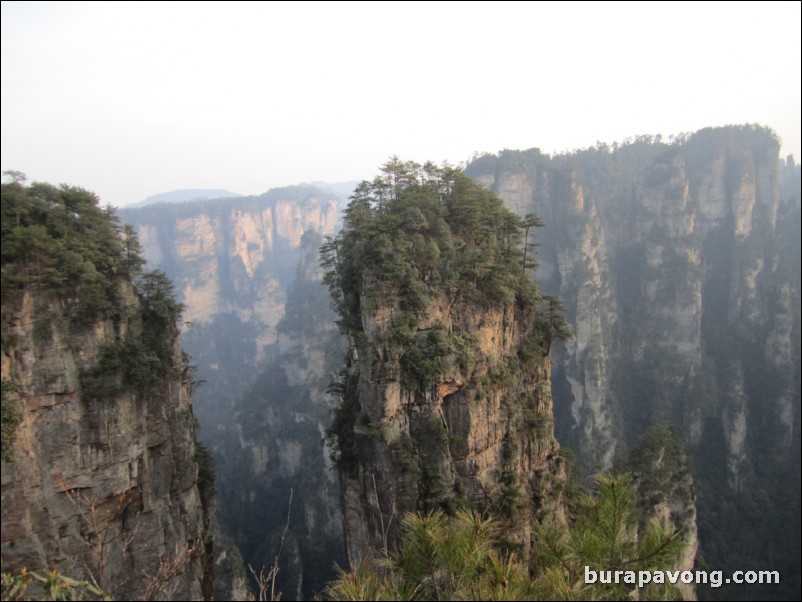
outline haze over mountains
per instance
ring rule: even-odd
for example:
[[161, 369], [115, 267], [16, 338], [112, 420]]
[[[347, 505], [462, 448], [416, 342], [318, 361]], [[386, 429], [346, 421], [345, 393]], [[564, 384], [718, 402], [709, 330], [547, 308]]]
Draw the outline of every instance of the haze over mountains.
[[[561, 297], [577, 337], [557, 349], [553, 362], [556, 431], [559, 442], [574, 448], [586, 472], [612, 465], [646, 427], [669, 420], [677, 425], [691, 450], [704, 493], [700, 499], [701, 552], [713, 567], [782, 566], [789, 592], [798, 587], [799, 538], [783, 527], [799, 523], [799, 165], [777, 159], [779, 148], [770, 131], [750, 126], [708, 129], [669, 143], [653, 137], [551, 157], [533, 149], [478, 157], [465, 172], [498, 193], [517, 214], [537, 213], [547, 225], [537, 231], [539, 268], [537, 276], [546, 292]], [[332, 401], [323, 393], [324, 375], [338, 370], [330, 355], [311, 359], [315, 328], [295, 342], [274, 330], [283, 312], [292, 309], [300, 326], [305, 319], [284, 301], [293, 266], [301, 251], [301, 233], [310, 226], [324, 236], [333, 234], [345, 200], [311, 189], [288, 188], [268, 194], [271, 200], [188, 204], [177, 214], [122, 211], [123, 218], [137, 225], [147, 258], [174, 278], [193, 324], [183, 339], [208, 384], [195, 396], [204, 436], [225, 468], [234, 453], [252, 458], [233, 472], [220, 470], [228, 492], [236, 491], [238, 481], [251, 483], [233, 503], [239, 516], [252, 515], [241, 501], [255, 496], [253, 482], [283, 482], [283, 492], [307, 470], [310, 443], [322, 467], [329, 452], [318, 446]], [[275, 394], [308, 378], [321, 379], [292, 414], [297, 428], [308, 423], [308, 430], [287, 439], [286, 414], [269, 409], [282, 402]], [[239, 398], [263, 366], [274, 383]], [[280, 529], [286, 496], [272, 496], [276, 507], [261, 512], [275, 517], [273, 529]], [[333, 520], [316, 514], [309, 503], [306, 531]], [[324, 515], [337, 504], [331, 499], [318, 502]], [[264, 418], [255, 419], [255, 400], [262, 399]], [[304, 290], [315, 290], [307, 266]], [[315, 324], [325, 321], [322, 299]], [[264, 432], [253, 432], [254, 420], [262, 420]], [[245, 527], [231, 519], [233, 532]]]
[[[634, 470], [643, 516], [661, 516], [679, 529], [687, 546], [676, 567], [780, 571], [780, 585], [684, 589], [702, 599], [799, 599], [801, 473], [800, 396], [800, 166], [779, 156], [779, 142], [768, 128], [748, 125], [706, 129], [667, 141], [652, 135], [557, 155], [527, 150], [478, 155], [463, 170], [392, 160], [369, 182], [288, 186], [248, 197], [221, 190], [178, 190], [118, 213], [134, 230], [116, 227], [112, 214], [90, 208], [92, 195], [51, 187], [4, 184], [3, 389], [4, 394], [3, 555], [30, 566], [75, 556], [91, 532], [113, 534], [116, 542], [163, 530], [157, 549], [130, 547], [115, 557], [114, 582], [121, 562], [149, 568], [160, 557], [181, 558], [176, 542], [183, 536], [204, 545], [171, 586], [187, 597], [209, 596], [213, 553], [215, 599], [242, 596], [243, 565], [270, 566], [281, 547], [278, 587], [286, 599], [309, 599], [334, 578], [333, 564], [347, 565], [400, 539], [398, 517], [403, 510], [478, 508], [504, 520], [506, 549], [528, 554], [535, 541], [535, 520], [562, 520], [576, 511], [576, 471]], [[209, 520], [210, 481], [205, 447], [195, 444], [192, 411], [216, 464], [215, 542]], [[87, 525], [75, 500], [101, 498], [110, 526]], [[58, 505], [41, 532], [26, 510], [41, 493]], [[6, 409], [10, 399], [19, 414], [19, 443], [6, 458]], [[184, 309], [180, 338], [192, 361], [176, 349], [172, 322], [177, 306], [164, 300], [172, 286]], [[134, 579], [116, 590], [136, 597], [150, 586]], [[169, 276], [141, 275], [135, 230], [144, 262]], [[83, 566], [100, 567], [90, 551], [85, 551]], [[108, 296], [126, 301], [117, 308], [102, 301]]]
[[231, 198], [241, 196], [240, 194], [222, 189], [180, 189], [173, 191], [152, 195], [141, 201], [126, 205], [127, 208], [135, 208], [160, 203], [173, 203], [220, 198]]

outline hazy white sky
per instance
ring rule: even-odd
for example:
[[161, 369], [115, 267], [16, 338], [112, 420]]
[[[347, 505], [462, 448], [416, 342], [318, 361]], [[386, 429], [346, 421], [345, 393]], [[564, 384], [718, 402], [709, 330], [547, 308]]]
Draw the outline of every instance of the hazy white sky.
[[129, 2], [2, 2], [2, 169], [17, 169], [35, 180], [79, 185], [97, 193], [104, 202], [121, 205], [177, 188], [224, 188], [251, 195], [272, 187], [314, 180], [339, 181], [372, 178], [378, 165], [395, 153], [405, 159], [462, 162], [476, 152], [536, 146], [547, 152], [558, 152], [643, 134], [675, 134], [708, 126], [750, 122], [772, 126], [784, 142], [783, 153], [800, 157], [800, 48], [800, 2], [631, 3], [455, 2], [437, 3]]

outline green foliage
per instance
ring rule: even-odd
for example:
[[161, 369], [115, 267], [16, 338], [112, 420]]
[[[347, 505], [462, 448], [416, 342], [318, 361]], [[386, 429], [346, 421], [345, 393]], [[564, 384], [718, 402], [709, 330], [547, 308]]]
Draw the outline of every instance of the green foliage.
[[198, 465], [198, 479], [197, 481], [202, 501], [204, 508], [209, 509], [211, 506], [211, 502], [216, 492], [215, 485], [215, 463], [211, 451], [195, 436], [195, 459]]
[[0, 442], [2, 446], [2, 460], [8, 462], [12, 462], [13, 458], [14, 446], [16, 438], [16, 429], [21, 421], [21, 416], [17, 408], [15, 400], [10, 397], [19, 393], [19, 387], [12, 381], [8, 379], [2, 379], [2, 438]]
[[568, 514], [570, 516], [577, 516], [579, 512], [579, 506], [583, 491], [581, 470], [577, 461], [574, 451], [570, 448], [561, 446], [560, 451], [560, 455], [565, 461], [566, 482], [564, 492]]
[[[583, 584], [584, 566], [597, 570], [651, 570], [672, 568], [680, 557], [683, 545], [669, 528], [655, 521], [640, 529], [635, 491], [630, 475], [597, 476], [597, 495], [584, 494], [574, 525], [550, 524], [538, 527], [531, 558], [523, 559], [513, 552], [502, 552], [504, 537], [497, 521], [462, 508], [450, 519], [441, 511], [424, 514], [406, 514], [402, 521], [402, 539], [398, 550], [388, 557], [366, 561], [352, 573], [341, 572], [339, 579], [327, 586], [326, 593], [333, 600], [500, 600], [565, 599], [605, 600], [629, 599], [633, 594], [641, 599], [676, 595], [668, 586], [652, 586], [638, 592], [626, 584]], [[514, 505], [516, 493], [513, 486], [508, 495]]]
[[429, 390], [439, 382], [441, 373], [443, 372], [445, 359], [453, 350], [442, 328], [434, 328], [427, 333], [412, 337], [411, 341], [405, 345], [405, 349], [400, 359], [403, 380], [408, 388], [423, 392]]
[[[524, 353], [524, 362], [541, 362], [553, 340], [569, 335], [559, 302], [544, 300], [526, 268], [536, 265], [527, 255], [536, 245], [532, 230], [543, 223], [532, 214], [523, 220], [505, 208], [500, 199], [453, 167], [401, 161], [394, 157], [374, 180], [360, 183], [345, 211], [343, 231], [336, 237], [327, 239], [320, 249], [320, 265], [327, 271], [324, 280], [330, 291], [340, 328], [348, 334], [360, 360], [381, 352], [379, 360], [382, 379], [399, 377], [406, 390], [420, 396], [428, 396], [447, 370], [456, 366], [470, 379], [479, 360], [475, 336], [458, 323], [421, 327], [421, 323], [434, 301], [465, 315], [474, 310], [495, 310], [517, 321], [534, 345], [533, 353]], [[339, 383], [337, 390], [342, 399], [331, 430], [340, 461], [356, 459], [356, 445], [354, 428], [359, 410], [356, 387]], [[520, 365], [519, 358], [500, 359], [488, 378], [488, 387], [511, 386]], [[362, 320], [383, 312], [390, 315], [389, 323], [367, 335]]]
[[331, 425], [327, 430], [327, 436], [332, 449], [331, 458], [340, 468], [349, 472], [356, 471], [358, 464], [358, 448], [356, 440], [353, 434], [359, 412], [358, 396], [356, 390], [357, 380], [347, 369], [340, 372], [339, 380], [331, 384], [328, 389], [328, 393], [337, 396], [340, 401], [335, 410]]
[[34, 183], [27, 187], [16, 181], [2, 185], [1, 211], [2, 215], [2, 295], [4, 304], [25, 286], [35, 286], [55, 291], [68, 311], [73, 324], [81, 324], [101, 318], [118, 316], [120, 311], [118, 277], [137, 275], [143, 263], [133, 232], [122, 228], [112, 207], [98, 208], [98, 198], [86, 190], [64, 185], [57, 187], [48, 184]]
[[105, 346], [100, 349], [95, 365], [81, 374], [81, 385], [83, 400], [90, 401], [112, 400], [124, 390], [123, 382], [128, 381], [130, 377], [127, 370], [128, 365], [140, 365], [140, 361], [133, 361], [129, 364], [126, 360], [138, 360], [135, 353], [131, 353], [129, 349], [138, 347], [138, 341], [134, 339], [128, 339]]
[[669, 503], [673, 500], [684, 502], [688, 507], [692, 507], [695, 500], [690, 459], [686, 456], [682, 440], [676, 427], [670, 422], [651, 427], [638, 441], [628, 455], [627, 469], [637, 475], [639, 479], [638, 488], [640, 496], [644, 498], [644, 502], [651, 508], [660, 503]]
[[317, 259], [318, 251], [323, 241], [320, 234], [312, 230], [306, 230], [300, 240], [301, 256], [296, 271], [296, 277], [287, 289], [287, 296], [284, 315], [276, 327], [278, 332], [298, 334], [306, 338], [313, 338], [319, 334], [324, 325], [333, 324], [336, 318], [331, 309], [330, 297], [326, 288], [320, 281]]
[[[134, 385], [145, 389], [155, 384], [174, 369], [174, 342], [182, 306], [174, 300], [174, 286], [164, 273], [157, 271], [142, 273], [143, 260], [139, 244], [130, 226], [121, 227], [112, 207], [99, 208], [97, 198], [91, 193], [79, 188], [35, 183], [26, 187], [18, 180], [2, 186], [2, 296], [4, 307], [26, 286], [53, 293], [75, 328], [104, 319], [131, 318], [132, 325], [127, 336], [102, 348], [96, 365], [81, 375], [84, 394], [87, 399], [102, 399], [116, 396], [123, 386]], [[125, 316], [120, 284], [127, 279], [135, 280], [142, 305], [141, 316]], [[47, 314], [37, 317], [35, 331], [38, 340], [44, 340], [50, 335], [50, 322]]]
[[[634, 585], [623, 583], [601, 583], [585, 584], [583, 578], [585, 566], [595, 571], [667, 569], [673, 567], [681, 555], [684, 543], [672, 527], [654, 518], [641, 527], [642, 518], [636, 502], [636, 491], [630, 475], [626, 473], [617, 475], [603, 474], [595, 477], [597, 495], [583, 494], [579, 502], [579, 512], [572, 527], [554, 523], [542, 525], [537, 529], [534, 564], [537, 568], [538, 583], [542, 590], [548, 592], [551, 599], [603, 599], [615, 600], [628, 599], [635, 589]], [[639, 592], [640, 597], [675, 596], [669, 585], [650, 585], [647, 590]]]
[[142, 274], [136, 281], [138, 293], [144, 305], [146, 326], [158, 328], [163, 327], [175, 331], [175, 324], [184, 308], [182, 304], [175, 300], [175, 291], [173, 283], [163, 271], [154, 270]]
[[139, 318], [141, 322], [135, 332], [101, 348], [96, 364], [80, 375], [84, 400], [96, 400], [111, 399], [128, 387], [135, 387], [145, 393], [176, 372], [175, 341], [178, 334], [176, 324], [184, 307], [174, 299], [174, 286], [163, 272], [156, 270], [139, 275], [137, 287], [142, 307]]
[[450, 343], [457, 360], [459, 366], [463, 374], [468, 375], [472, 374], [476, 361], [476, 354], [474, 350], [476, 345], [476, 337], [469, 331], [464, 333], [454, 333], [450, 338]]
[[28, 571], [23, 568], [18, 574], [2, 571], [2, 599], [11, 601], [38, 600], [66, 601], [75, 600], [111, 600], [109, 595], [88, 581], [78, 581], [52, 570], [44, 576], [32, 571]]
[[339, 236], [328, 241], [321, 249], [321, 263], [328, 270], [325, 281], [330, 288], [344, 329], [361, 329], [358, 319], [361, 302], [372, 302], [377, 306], [399, 302], [400, 308], [418, 317], [428, 300], [445, 293], [452, 302], [462, 301], [500, 308], [509, 305], [519, 293], [537, 289], [531, 280], [520, 277], [519, 268], [524, 262], [522, 233], [540, 222], [534, 218], [525, 222], [506, 209], [499, 198], [450, 166], [437, 167], [430, 163], [423, 165], [393, 159], [382, 168], [382, 174], [372, 181], [360, 184], [345, 212], [344, 228]]
[[502, 554], [495, 545], [499, 536], [499, 526], [494, 520], [482, 517], [471, 510], [458, 510], [451, 520], [440, 510], [426, 515], [406, 514], [402, 520], [403, 539], [399, 551], [388, 558], [366, 561], [353, 573], [341, 573], [340, 578], [327, 586], [326, 593], [333, 600], [531, 600], [534, 589], [528, 577], [525, 565], [513, 556]]

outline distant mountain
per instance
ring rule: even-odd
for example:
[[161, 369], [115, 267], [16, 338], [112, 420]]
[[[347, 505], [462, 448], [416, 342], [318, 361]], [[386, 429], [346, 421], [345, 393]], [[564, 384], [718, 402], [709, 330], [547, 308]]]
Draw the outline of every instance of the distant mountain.
[[177, 203], [218, 198], [228, 198], [241, 196], [240, 194], [223, 189], [181, 189], [150, 196], [141, 201], [127, 205], [126, 208], [132, 208], [141, 207], [158, 203]]
[[[335, 194], [305, 184], [272, 189], [260, 195], [120, 209], [121, 220], [135, 227], [150, 267], [164, 270], [176, 284], [177, 295], [185, 307], [182, 343], [197, 366], [197, 379], [205, 382], [193, 395], [193, 407], [207, 444], [216, 457], [218, 475], [224, 475], [217, 500], [220, 520], [247, 562], [255, 566], [271, 565], [283, 533], [287, 534], [278, 585], [286, 599], [309, 599], [334, 577], [333, 562], [346, 566], [339, 509], [339, 487], [322, 434], [327, 427], [332, 399], [325, 391], [337, 372], [343, 351], [337, 346], [334, 316], [328, 315], [329, 297], [317, 271], [317, 250], [323, 238], [338, 231], [342, 204]], [[235, 560], [226, 568], [215, 567], [216, 599], [242, 599], [227, 596]], [[293, 505], [290, 531], [284, 532], [291, 490], [304, 506]], [[246, 514], [259, 520], [245, 521]]]
[[311, 185], [323, 191], [332, 193], [345, 200], [350, 198], [359, 182], [357, 181], [350, 181], [331, 183], [319, 181], [312, 181]]
[[[160, 203], [176, 203], [223, 198], [234, 198], [239, 197], [243, 195], [224, 189], [181, 189], [150, 196], [143, 200], [125, 205], [125, 209], [133, 209]], [[349, 199], [358, 184], [358, 181], [349, 181], [332, 183], [319, 181], [315, 181], [308, 184], [302, 184], [301, 187], [314, 187], [324, 192], [330, 193], [343, 199]], [[285, 188], [279, 188], [274, 190], [282, 190]]]

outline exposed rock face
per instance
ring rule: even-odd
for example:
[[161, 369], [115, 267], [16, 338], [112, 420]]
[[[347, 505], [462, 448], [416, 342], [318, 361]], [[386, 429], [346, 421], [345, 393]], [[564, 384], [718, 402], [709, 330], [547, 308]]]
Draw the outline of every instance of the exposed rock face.
[[553, 427], [549, 353], [552, 340], [565, 335], [561, 319], [549, 315], [538, 287], [525, 272], [527, 227], [494, 196], [453, 168], [393, 160], [381, 168], [382, 175], [359, 186], [345, 212], [345, 224], [339, 236], [320, 250], [340, 324], [349, 338], [349, 350], [337, 389], [341, 399], [331, 427], [340, 475], [346, 548], [353, 568], [364, 558], [388, 553], [400, 539], [399, 526], [404, 513], [442, 508], [449, 514], [464, 506], [488, 511], [506, 524], [505, 539], [527, 553], [533, 540], [533, 523], [542, 518], [564, 520], [565, 471]]
[[[323, 236], [336, 232], [341, 202], [334, 195], [306, 185], [271, 190], [260, 196], [152, 206], [120, 213], [123, 219], [136, 227], [149, 267], [162, 269], [173, 279], [186, 310], [182, 342], [197, 366], [197, 378], [205, 382], [193, 396], [203, 440], [215, 453], [218, 479], [217, 510], [222, 528], [232, 536], [246, 563], [258, 568], [272, 565], [286, 521], [290, 490], [294, 490], [291, 527], [286, 540], [278, 586], [285, 599], [307, 599], [321, 591], [335, 561], [342, 563], [342, 537], [336, 478], [323, 443], [331, 399], [324, 391], [333, 377], [329, 363], [337, 354], [337, 335], [326, 292], [317, 273], [317, 244], [302, 245], [303, 234], [311, 229]], [[285, 304], [295, 285], [299, 289], [290, 307]], [[318, 298], [323, 306], [305, 313]], [[283, 319], [286, 329], [277, 327]]]
[[340, 203], [336, 197], [309, 186], [296, 186], [271, 190], [263, 195], [164, 205], [154, 205], [120, 212], [122, 219], [136, 228], [149, 267], [164, 270], [175, 284], [179, 299], [185, 306], [182, 344], [198, 367], [197, 377], [205, 382], [194, 397], [196, 412], [204, 429], [202, 438], [213, 447], [218, 447], [221, 438], [230, 437], [233, 404], [255, 380], [261, 365], [278, 342], [276, 326], [284, 314], [287, 287], [292, 280], [299, 257], [301, 236], [309, 228], [325, 235], [332, 234], [337, 227]]
[[[604, 147], [569, 157], [548, 158], [531, 151], [526, 167], [508, 170], [499, 165], [492, 177], [481, 164], [467, 170], [498, 192], [517, 212], [536, 211], [548, 225], [542, 234], [540, 257], [543, 284], [569, 303], [577, 334], [559, 361], [570, 389], [571, 442], [578, 445], [584, 464], [610, 466], [619, 439], [617, 432], [626, 420], [616, 409], [613, 356], [642, 357], [651, 346], [676, 354], [681, 374], [698, 372], [703, 356], [702, 331], [703, 313], [711, 304], [712, 291], [705, 297], [702, 289], [712, 287], [715, 269], [719, 278], [728, 278], [733, 317], [747, 303], [754, 319], [757, 275], [771, 270], [764, 257], [753, 256], [724, 275], [710, 257], [716, 238], [726, 237], [733, 252], [750, 238], [759, 239], [775, 228], [779, 198], [776, 142], [766, 136], [758, 148], [749, 148], [734, 132], [716, 137], [715, 131], [697, 134], [682, 145], [667, 146], [640, 141], [611, 153]], [[652, 421], [678, 417], [673, 408], [654, 404], [648, 411]], [[699, 433], [701, 416], [685, 415], [693, 432]], [[720, 419], [736, 430], [737, 417], [726, 411]], [[641, 153], [637, 164], [632, 154]]]
[[[124, 336], [138, 336], [128, 318], [100, 321], [78, 331], [70, 325], [66, 305], [43, 289], [24, 291], [18, 305], [3, 307], [5, 325], [2, 364], [2, 379], [12, 381], [20, 391], [13, 397], [22, 418], [17, 430], [12, 462], [2, 462], [2, 554], [5, 568], [55, 569], [74, 578], [92, 578], [118, 599], [202, 599], [206, 566], [205, 515], [198, 487], [198, 468], [194, 438], [195, 428], [186, 375], [175, 337], [175, 375], [163, 381], [150, 395], [127, 387], [114, 397], [90, 402], [84, 398], [80, 374], [96, 364], [102, 347]], [[120, 280], [123, 317], [140, 312], [140, 302], [129, 282]]]
[[338, 200], [312, 188], [293, 187], [271, 191], [261, 196], [185, 203], [180, 205], [160, 205], [121, 212], [122, 219], [135, 226], [149, 266], [161, 269], [174, 278], [180, 299], [186, 306], [184, 317], [186, 321], [202, 324], [210, 322], [216, 314], [233, 313], [244, 323], [254, 320], [264, 328], [258, 338], [257, 352], [262, 355], [264, 346], [275, 341], [275, 325], [283, 313], [283, 289], [291, 279], [302, 234], [309, 228], [326, 235], [334, 233], [338, 218]]
[[511, 523], [510, 539], [529, 547], [532, 521], [546, 516], [563, 517], [562, 493], [565, 477], [558, 444], [554, 437], [548, 361], [519, 367], [517, 372], [503, 374], [497, 369], [515, 356], [528, 332], [512, 310], [482, 310], [451, 307], [441, 298], [422, 313], [429, 317], [417, 326], [420, 337], [433, 329], [477, 334], [471, 353], [476, 359], [472, 366], [461, 366], [458, 359], [450, 362], [438, 385], [427, 391], [416, 391], [402, 381], [398, 351], [382, 342], [395, 307], [381, 307], [363, 314], [364, 342], [353, 347], [351, 382], [357, 389], [359, 414], [354, 427], [358, 449], [356, 464], [341, 469], [343, 508], [347, 549], [353, 567], [364, 557], [374, 555], [397, 538], [396, 526], [404, 512], [440, 506], [448, 510], [462, 503], [493, 511]]
[[302, 253], [295, 279], [288, 289], [286, 311], [278, 326], [278, 341], [275, 355], [243, 397], [235, 404], [232, 429], [237, 435], [225, 448], [227, 471], [217, 477], [221, 517], [236, 541], [247, 563], [256, 566], [271, 566], [286, 531], [277, 588], [285, 599], [311, 599], [322, 592], [325, 583], [335, 578], [334, 564], [345, 565], [338, 481], [325, 437], [334, 401], [327, 390], [337, 371], [344, 349], [344, 341], [335, 324], [328, 292], [320, 281], [317, 252], [323, 237], [309, 230], [301, 242]]
[[[547, 225], [539, 234], [542, 288], [564, 300], [577, 337], [556, 352], [553, 366], [558, 438], [574, 449], [585, 468], [610, 466], [617, 450], [632, 445], [644, 428], [668, 420], [679, 426], [709, 495], [700, 499], [701, 544], [708, 564], [723, 568], [738, 563], [732, 549], [742, 550], [741, 565], [755, 558], [765, 564], [769, 548], [755, 555], [750, 530], [770, 548], [793, 546], [776, 540], [786, 532], [768, 524], [773, 511], [798, 525], [799, 504], [779, 504], [768, 512], [755, 512], [751, 498], [761, 487], [781, 498], [789, 488], [799, 490], [800, 420], [799, 353], [799, 210], [798, 175], [785, 177], [795, 189], [781, 198], [777, 139], [766, 129], [748, 126], [704, 130], [668, 145], [649, 136], [621, 146], [601, 147], [550, 158], [535, 149], [480, 158], [465, 171], [497, 192], [519, 213], [535, 211]], [[718, 510], [725, 501], [740, 506], [730, 514]], [[732, 529], [747, 513], [750, 526]], [[729, 536], [728, 547], [710, 540]]]

